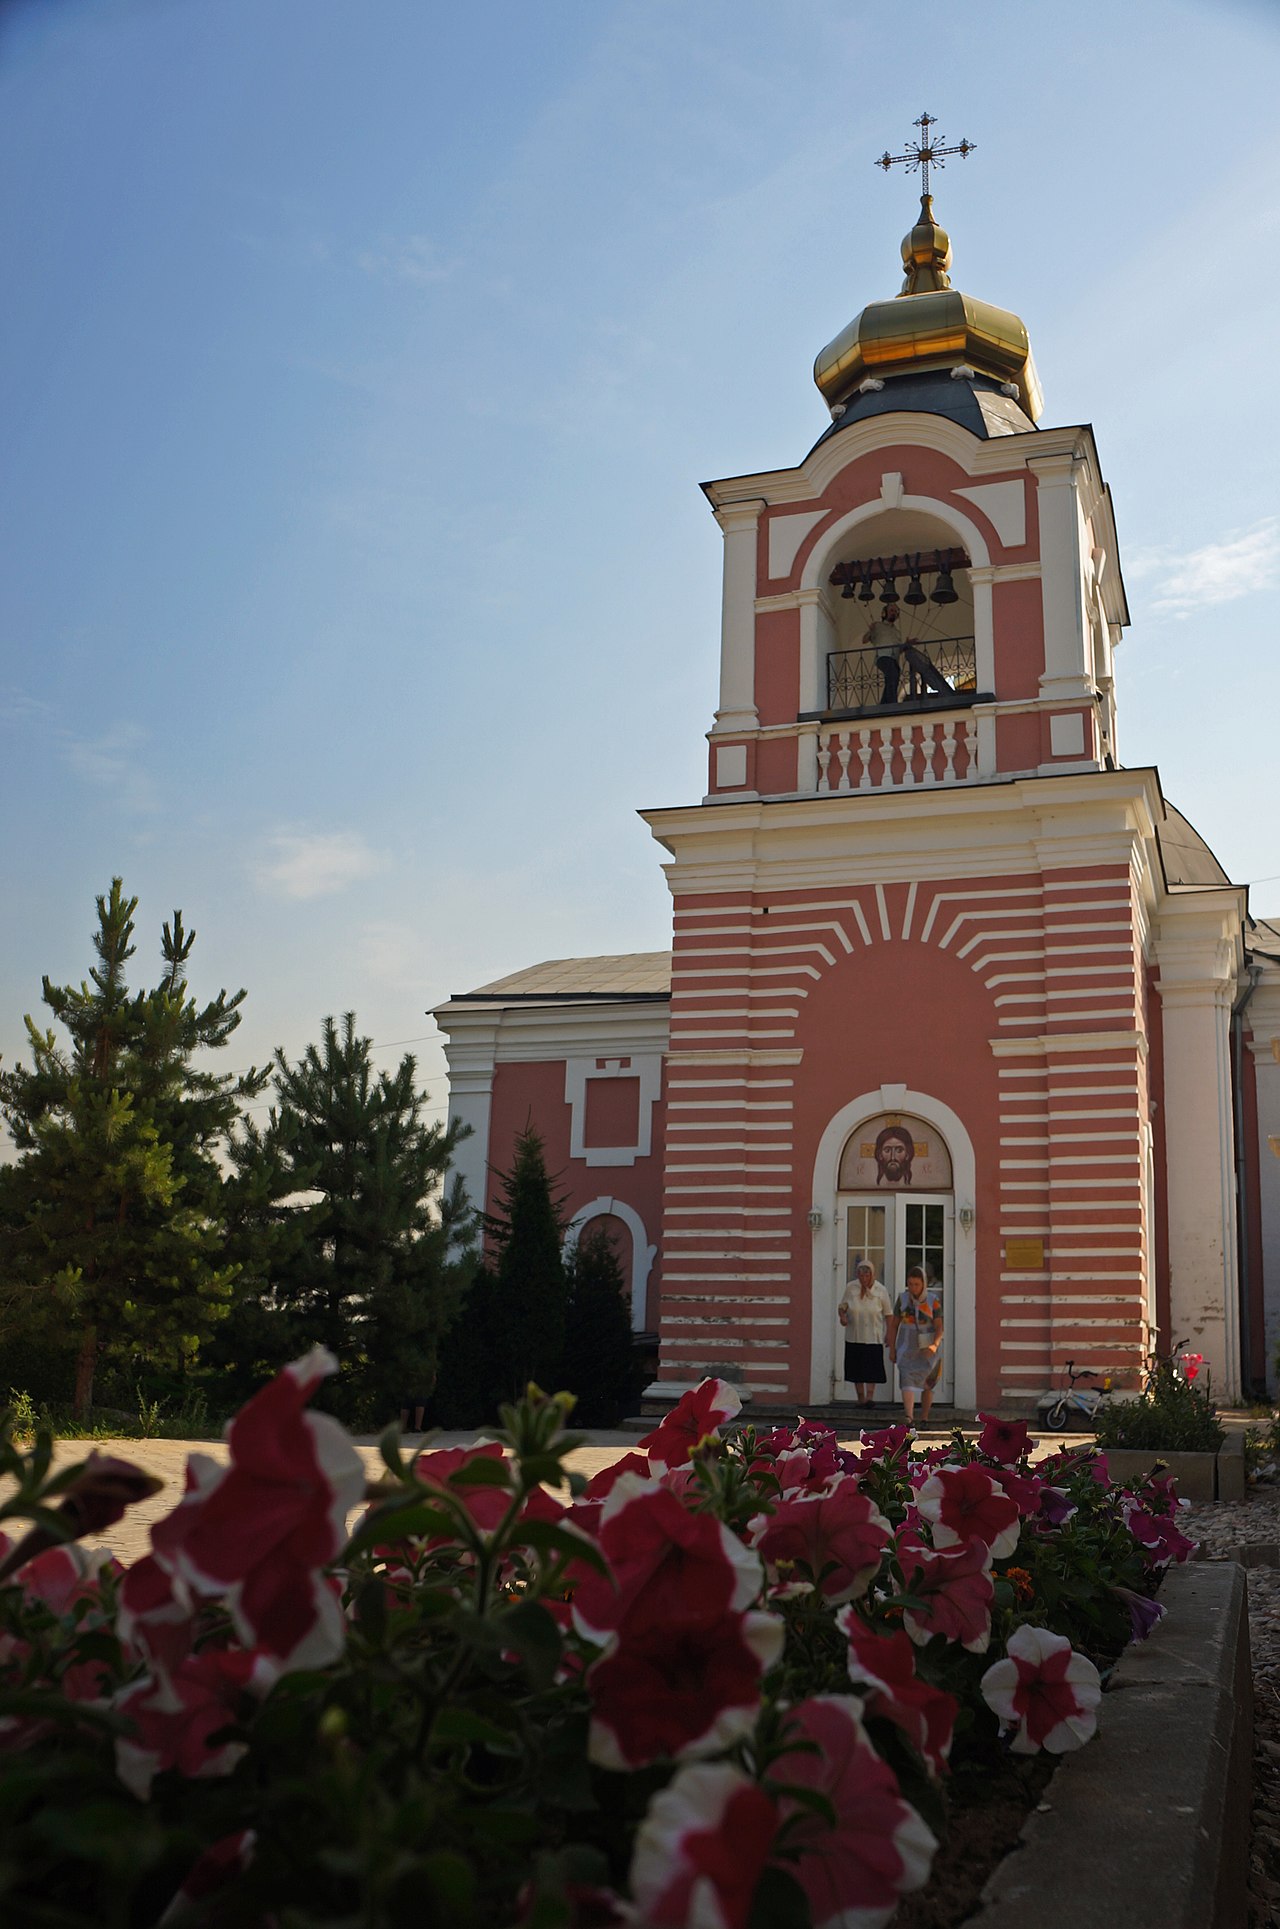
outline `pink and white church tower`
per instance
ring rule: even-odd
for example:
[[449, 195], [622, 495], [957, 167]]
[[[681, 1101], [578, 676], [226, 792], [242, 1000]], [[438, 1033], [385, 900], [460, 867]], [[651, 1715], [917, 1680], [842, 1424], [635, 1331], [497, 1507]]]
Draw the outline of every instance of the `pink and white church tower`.
[[720, 688], [703, 799], [644, 814], [666, 856], [675, 925], [671, 953], [549, 961], [450, 1000], [434, 1014], [446, 1036], [453, 1112], [473, 1127], [458, 1162], [479, 1204], [531, 1115], [568, 1192], [574, 1230], [601, 1219], [620, 1240], [636, 1329], [658, 1339], [652, 1397], [672, 1397], [711, 1370], [731, 1378], [760, 1405], [824, 1405], [847, 1398], [835, 1305], [859, 1257], [869, 1256], [892, 1291], [921, 1262], [945, 1294], [947, 1359], [939, 1399], [963, 1407], [1030, 1404], [1074, 1358], [1133, 1380], [1151, 1346], [1185, 1339], [1207, 1359], [1220, 1397], [1265, 1380], [1280, 1317], [1280, 1089], [1280, 930], [1251, 920], [1246, 897], [1162, 793], [1157, 771], [1119, 762], [1113, 663], [1128, 618], [1112, 506], [1090, 426], [1047, 427], [1025, 329], [1017, 317], [950, 287], [951, 246], [926, 196], [904, 247], [902, 293], [866, 307], [816, 360], [830, 425], [800, 464], [703, 485], [724, 540]]

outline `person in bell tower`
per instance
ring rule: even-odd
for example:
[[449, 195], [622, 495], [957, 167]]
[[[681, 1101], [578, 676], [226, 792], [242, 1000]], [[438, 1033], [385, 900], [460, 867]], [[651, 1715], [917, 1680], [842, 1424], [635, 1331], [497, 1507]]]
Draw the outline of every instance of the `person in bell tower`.
[[880, 703], [886, 705], [898, 702], [902, 665], [907, 663], [931, 694], [951, 696], [952, 688], [923, 652], [897, 628], [899, 613], [897, 605], [890, 603], [864, 633], [863, 643], [876, 650], [875, 664], [881, 671], [883, 682]]

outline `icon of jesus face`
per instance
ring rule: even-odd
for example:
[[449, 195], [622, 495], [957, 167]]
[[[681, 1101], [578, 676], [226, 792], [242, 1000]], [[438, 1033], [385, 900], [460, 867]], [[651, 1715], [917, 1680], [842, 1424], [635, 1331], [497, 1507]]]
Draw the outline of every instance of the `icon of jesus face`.
[[914, 1146], [911, 1136], [903, 1127], [885, 1126], [878, 1135], [874, 1145], [877, 1170], [877, 1184], [907, 1185], [911, 1183]]

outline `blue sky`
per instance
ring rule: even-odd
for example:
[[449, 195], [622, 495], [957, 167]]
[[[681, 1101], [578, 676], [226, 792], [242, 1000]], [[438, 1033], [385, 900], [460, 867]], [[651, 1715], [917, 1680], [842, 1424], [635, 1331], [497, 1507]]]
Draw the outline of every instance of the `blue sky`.
[[[482, 10], [411, 0], [10, 0], [0, 7], [0, 515], [0, 799], [5, 835], [0, 1051], [12, 1063], [43, 974], [78, 979], [88, 970], [93, 897], [117, 871], [139, 898], [139, 978], [175, 904], [197, 929], [195, 988], [249, 987], [245, 1021], [228, 1062], [298, 1052], [346, 1007], [380, 1045], [413, 1038], [435, 1099], [444, 1067], [426, 1010], [447, 995], [550, 955], [663, 947], [670, 932], [659, 854], [635, 809], [699, 798], [717, 674], [720, 539], [697, 482], [800, 460], [827, 420], [810, 375], [813, 355], [864, 302], [896, 291], [898, 242], [917, 206], [912, 182], [871, 167], [926, 107], [978, 150], [935, 181], [958, 286], [1023, 314], [1046, 392], [1046, 423], [1092, 421], [1114, 495], [1134, 623], [1120, 656], [1120, 757], [1159, 764], [1166, 789], [1240, 880], [1280, 874], [1274, 795], [1280, 523], [1277, 452], [1280, 13], [1246, 1], [874, 6], [859, 0], [494, 0]], [[1280, 908], [1278, 877], [1253, 891], [1255, 912]]]

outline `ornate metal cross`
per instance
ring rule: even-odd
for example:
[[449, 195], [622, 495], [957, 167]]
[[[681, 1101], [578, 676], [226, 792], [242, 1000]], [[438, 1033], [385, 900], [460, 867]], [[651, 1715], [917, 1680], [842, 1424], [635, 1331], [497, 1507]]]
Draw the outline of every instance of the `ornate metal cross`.
[[922, 130], [920, 140], [909, 145], [904, 153], [894, 156], [887, 151], [873, 163], [888, 172], [893, 165], [902, 164], [910, 171], [920, 170], [922, 177], [922, 193], [929, 194], [929, 166], [944, 167], [944, 156], [958, 154], [965, 159], [977, 146], [965, 139], [953, 146], [944, 146], [930, 139], [930, 129], [938, 124], [935, 118], [924, 112], [913, 124]]

